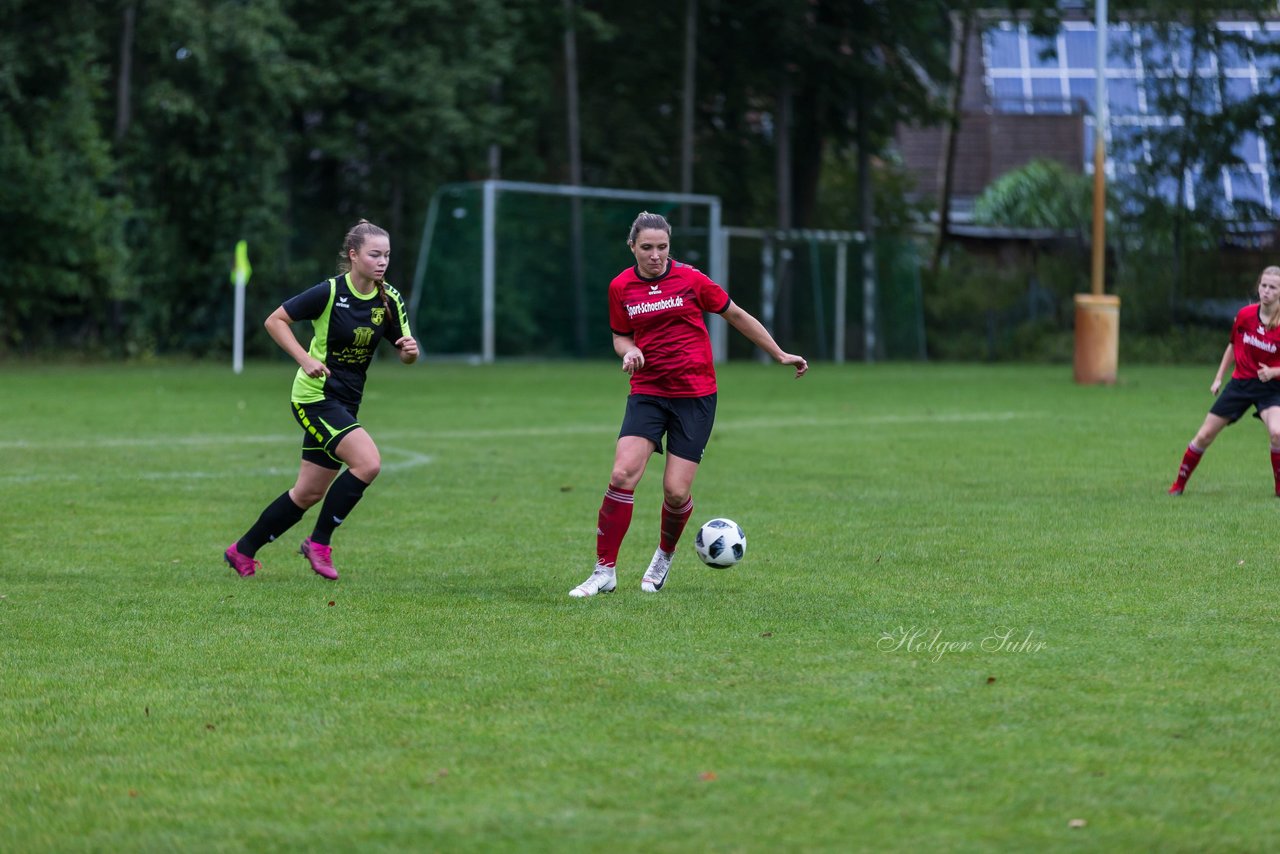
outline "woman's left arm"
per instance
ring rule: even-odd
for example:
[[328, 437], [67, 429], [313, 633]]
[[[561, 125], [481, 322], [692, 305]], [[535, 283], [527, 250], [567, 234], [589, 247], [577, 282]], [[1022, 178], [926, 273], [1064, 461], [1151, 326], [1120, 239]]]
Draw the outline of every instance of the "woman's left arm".
[[755, 317], [730, 300], [729, 307], [721, 314], [726, 321], [780, 364], [795, 366], [797, 379], [808, 371], [807, 361], [801, 356], [787, 353], [781, 349], [769, 332]]

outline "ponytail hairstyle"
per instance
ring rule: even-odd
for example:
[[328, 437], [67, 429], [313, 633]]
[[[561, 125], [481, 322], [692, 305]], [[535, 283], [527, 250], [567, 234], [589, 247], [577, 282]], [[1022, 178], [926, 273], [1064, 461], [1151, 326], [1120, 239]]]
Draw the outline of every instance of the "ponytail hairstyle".
[[628, 246], [633, 246], [641, 230], [650, 229], [664, 231], [670, 240], [672, 230], [668, 221], [661, 215], [643, 211], [636, 218], [631, 227], [627, 241]]
[[[1273, 265], [1265, 268], [1259, 276], [1258, 285], [1261, 285], [1262, 279], [1268, 276], [1280, 276], [1280, 266]], [[1267, 331], [1274, 330], [1280, 323], [1280, 310], [1277, 310], [1266, 324]]]
[[[349, 253], [360, 249], [368, 237], [375, 236], [385, 237], [389, 240], [389, 233], [384, 229], [362, 218], [358, 223], [349, 230], [345, 236], [337, 267], [339, 273], [344, 275], [350, 272], [351, 268]], [[375, 283], [386, 314], [386, 321], [388, 336], [393, 328], [397, 334], [390, 339], [393, 344], [403, 336], [398, 314], [392, 311], [385, 289], [384, 279], [376, 279]]]

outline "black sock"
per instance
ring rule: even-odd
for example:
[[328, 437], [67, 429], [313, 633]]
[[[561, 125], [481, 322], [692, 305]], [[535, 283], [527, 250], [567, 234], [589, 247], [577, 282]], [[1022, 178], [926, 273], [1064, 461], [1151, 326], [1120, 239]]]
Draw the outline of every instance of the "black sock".
[[237, 551], [252, 558], [262, 546], [282, 535], [305, 515], [305, 509], [295, 505], [287, 490], [264, 509], [259, 518], [249, 530], [236, 544]]
[[347, 516], [360, 500], [368, 484], [360, 480], [347, 469], [343, 471], [330, 487], [323, 502], [318, 520], [310, 539], [317, 544], [329, 545], [334, 529], [344, 521]]

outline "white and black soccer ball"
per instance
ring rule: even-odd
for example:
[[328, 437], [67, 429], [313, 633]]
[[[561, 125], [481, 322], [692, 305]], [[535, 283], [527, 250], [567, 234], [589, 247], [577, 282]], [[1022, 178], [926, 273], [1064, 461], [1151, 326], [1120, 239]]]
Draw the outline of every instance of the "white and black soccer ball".
[[717, 568], [728, 568], [738, 563], [744, 557], [746, 548], [746, 537], [741, 527], [734, 521], [723, 518], [714, 518], [703, 524], [697, 533], [694, 541], [695, 549], [700, 559], [709, 566]]

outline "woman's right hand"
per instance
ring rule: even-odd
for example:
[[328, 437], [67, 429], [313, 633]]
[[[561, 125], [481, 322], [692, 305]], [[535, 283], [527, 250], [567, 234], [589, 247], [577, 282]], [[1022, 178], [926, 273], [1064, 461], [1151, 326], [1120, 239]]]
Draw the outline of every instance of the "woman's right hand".
[[324, 363], [309, 356], [300, 364], [306, 375], [312, 378], [327, 377], [331, 375], [330, 371]]
[[1215, 396], [1217, 395], [1222, 385], [1221, 379], [1215, 378], [1210, 388], [1211, 394]]
[[635, 372], [643, 368], [644, 362], [644, 356], [638, 347], [631, 347], [622, 358], [622, 370], [629, 375], [634, 375]]

